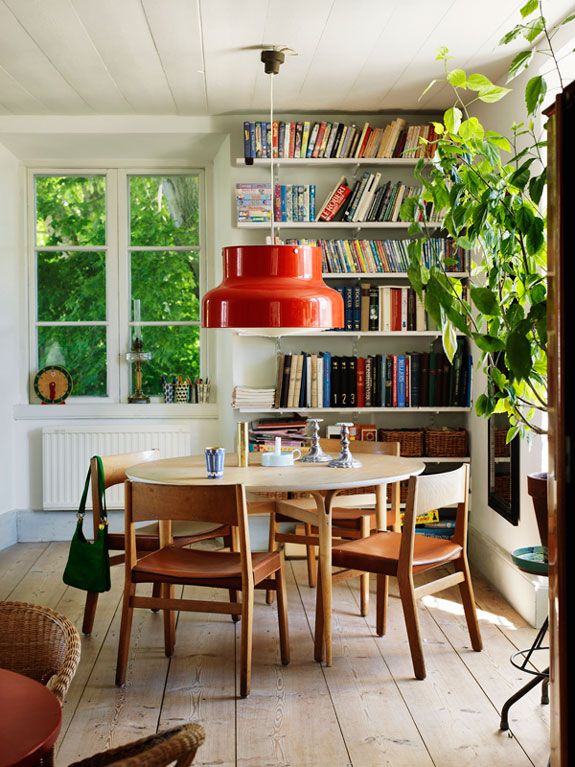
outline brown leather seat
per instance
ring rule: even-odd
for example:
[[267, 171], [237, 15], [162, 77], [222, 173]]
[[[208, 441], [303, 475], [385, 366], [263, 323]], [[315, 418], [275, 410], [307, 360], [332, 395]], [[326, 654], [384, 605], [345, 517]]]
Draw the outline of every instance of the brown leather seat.
[[[178, 521], [173, 523], [173, 533], [180, 546], [230, 534], [229, 530], [221, 526], [208, 523], [202, 523]], [[156, 522], [137, 529], [137, 545], [139, 551], [156, 551], [159, 547], [159, 526]], [[108, 533], [108, 540], [109, 550], [125, 550], [125, 533]]]
[[[199, 581], [226, 580], [224, 587], [228, 588], [228, 581], [235, 578], [238, 582], [237, 587], [241, 589], [241, 576], [242, 554], [233, 552], [211, 551], [186, 549], [176, 546], [169, 546], [140, 558], [132, 571], [132, 581], [137, 582], [164, 582], [193, 584]], [[257, 583], [278, 570], [281, 565], [279, 552], [253, 552], [252, 557], [253, 581]]]
[[[398, 565], [402, 535], [394, 532], [379, 532], [366, 539], [359, 539], [335, 545], [332, 551], [332, 561], [334, 566], [345, 568], [389, 575], [396, 575]], [[461, 546], [449, 540], [444, 540], [421, 535], [417, 535], [414, 540], [413, 561], [413, 573], [422, 572], [441, 563], [445, 563], [457, 558], [461, 555]]]

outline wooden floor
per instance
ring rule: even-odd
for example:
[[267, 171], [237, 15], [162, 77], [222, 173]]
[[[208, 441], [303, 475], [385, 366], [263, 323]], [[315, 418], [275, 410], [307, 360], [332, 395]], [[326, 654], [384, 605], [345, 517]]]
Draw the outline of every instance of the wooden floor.
[[[376, 638], [373, 611], [367, 620], [358, 616], [357, 586], [351, 581], [337, 586], [334, 595], [334, 665], [326, 669], [313, 661], [312, 633], [315, 593], [306, 586], [304, 562], [292, 561], [287, 566], [292, 664], [283, 668], [279, 662], [278, 634], [275, 607], [266, 606], [260, 592], [256, 596], [252, 693], [246, 700], [236, 700], [239, 630], [228, 616], [180, 614], [175, 654], [171, 660], [163, 656], [162, 616], [141, 609], [135, 615], [127, 686], [120, 690], [113, 685], [119, 623], [122, 568], [113, 568], [113, 590], [101, 597], [93, 635], [82, 639], [82, 660], [65, 704], [57, 765], [64, 765], [95, 752], [190, 720], [202, 723], [207, 736], [194, 765], [300, 767], [326, 765], [330, 767], [439, 767], [546, 766], [549, 749], [549, 707], [539, 704], [539, 687], [511, 709], [512, 737], [499, 731], [499, 710], [507, 697], [530, 678], [509, 665], [510, 653], [530, 645], [535, 632], [482, 579], [474, 578], [485, 649], [480, 653], [472, 652], [456, 591], [425, 598], [420, 613], [428, 675], [424, 682], [413, 679], [399, 599], [391, 597], [388, 635]], [[41, 603], [65, 614], [80, 626], [84, 594], [63, 585], [61, 577], [67, 550], [67, 544], [20, 544], [0, 552], [0, 598]]]

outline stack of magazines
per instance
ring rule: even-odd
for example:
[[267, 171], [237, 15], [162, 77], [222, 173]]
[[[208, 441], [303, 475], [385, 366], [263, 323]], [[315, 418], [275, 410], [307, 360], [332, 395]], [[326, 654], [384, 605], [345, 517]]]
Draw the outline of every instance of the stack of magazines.
[[262, 408], [266, 409], [274, 406], [275, 388], [259, 388], [243, 386], [237, 386], [233, 388], [232, 399], [232, 408]]

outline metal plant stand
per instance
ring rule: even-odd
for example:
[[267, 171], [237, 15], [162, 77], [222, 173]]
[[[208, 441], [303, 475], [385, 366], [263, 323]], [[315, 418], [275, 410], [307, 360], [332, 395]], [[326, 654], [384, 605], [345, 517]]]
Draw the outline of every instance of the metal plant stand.
[[353, 458], [349, 448], [349, 429], [354, 423], [342, 422], [335, 424], [341, 428], [341, 451], [339, 456], [329, 462], [328, 466], [335, 468], [358, 468], [362, 466], [361, 462]]
[[325, 463], [331, 461], [332, 457], [324, 452], [320, 445], [319, 430], [320, 429], [319, 424], [324, 420], [320, 418], [311, 418], [307, 420], [311, 427], [311, 443], [309, 452], [302, 458], [300, 462], [305, 463]]

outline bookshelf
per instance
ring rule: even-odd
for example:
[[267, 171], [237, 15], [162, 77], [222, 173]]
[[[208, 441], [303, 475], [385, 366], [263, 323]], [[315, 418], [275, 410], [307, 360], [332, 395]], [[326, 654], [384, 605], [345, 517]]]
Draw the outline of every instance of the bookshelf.
[[[331, 351], [335, 355], [350, 354], [368, 356], [379, 354], [402, 355], [438, 349], [441, 332], [437, 330], [349, 330], [301, 332], [269, 332], [259, 329], [235, 332], [239, 357], [247, 361], [232, 384], [256, 387], [275, 386], [277, 353], [316, 354], [321, 350]], [[279, 157], [274, 159], [274, 165], [280, 170], [275, 183], [289, 185], [316, 184], [316, 213], [329, 192], [344, 173], [350, 187], [366, 171], [382, 171], [381, 179], [413, 186], [420, 184], [413, 178], [413, 171], [418, 159], [395, 157], [319, 157], [315, 158]], [[234, 411], [240, 420], [251, 420], [261, 416], [294, 414], [315, 415], [324, 419], [323, 428], [341, 419], [370, 422], [379, 427], [386, 425], [386, 416], [392, 416], [393, 428], [411, 428], [431, 426], [466, 427], [471, 407], [433, 405], [418, 407], [373, 406], [369, 407], [239, 407]], [[290, 239], [332, 241], [337, 239], [382, 241], [407, 239], [409, 223], [400, 221], [275, 221], [275, 229], [285, 243], [296, 244]], [[349, 284], [376, 283], [380, 285], [395, 282], [409, 286], [407, 271], [362, 271], [323, 271], [323, 279], [333, 287]], [[234, 153], [232, 161], [235, 181], [269, 183], [270, 158], [265, 157], [243, 158]], [[270, 229], [270, 223], [263, 221], [237, 221], [233, 209], [234, 225], [252, 243], [261, 242]], [[426, 458], [431, 463], [470, 461], [469, 457]], [[465, 280], [469, 276], [466, 263], [460, 271], [449, 272], [449, 276]], [[239, 140], [243, 133], [238, 125], [237, 152], [241, 152]], [[383, 116], [378, 124], [385, 126], [392, 118]], [[428, 226], [436, 232], [442, 224], [434, 222]], [[421, 122], [421, 115], [413, 115], [411, 122]]]

